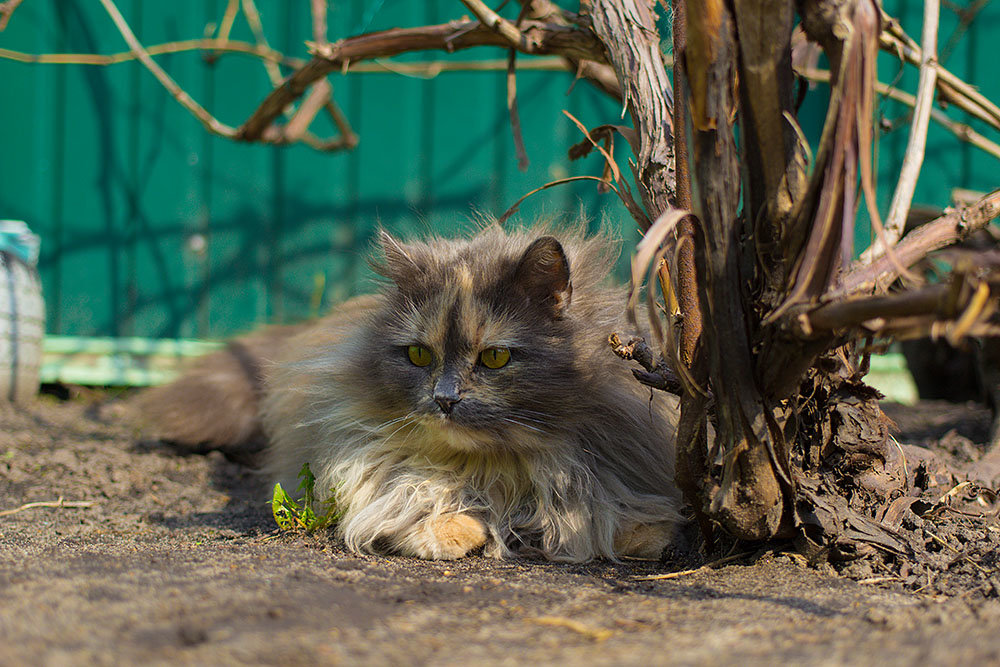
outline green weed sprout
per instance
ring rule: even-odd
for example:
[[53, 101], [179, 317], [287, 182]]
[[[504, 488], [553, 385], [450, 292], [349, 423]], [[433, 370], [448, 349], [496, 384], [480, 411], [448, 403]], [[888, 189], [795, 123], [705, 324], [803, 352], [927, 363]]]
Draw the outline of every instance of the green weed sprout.
[[321, 503], [324, 507], [321, 514], [317, 514], [314, 490], [316, 480], [310, 469], [309, 464], [305, 463], [299, 473], [300, 483], [298, 489], [304, 493], [299, 502], [294, 501], [282, 487], [280, 483], [275, 484], [271, 503], [273, 516], [278, 526], [284, 530], [303, 530], [310, 533], [335, 524], [342, 514], [333, 497]]

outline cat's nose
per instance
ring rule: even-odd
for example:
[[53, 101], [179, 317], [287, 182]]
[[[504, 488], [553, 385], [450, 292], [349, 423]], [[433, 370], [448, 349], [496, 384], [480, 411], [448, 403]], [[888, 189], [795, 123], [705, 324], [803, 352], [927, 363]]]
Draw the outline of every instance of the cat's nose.
[[446, 369], [435, 385], [433, 392], [433, 399], [440, 409], [445, 414], [451, 414], [456, 404], [461, 401], [460, 390], [460, 380], [457, 374], [453, 371]]
[[436, 394], [433, 398], [443, 413], [448, 414], [452, 412], [454, 405], [460, 402], [461, 398], [454, 394]]

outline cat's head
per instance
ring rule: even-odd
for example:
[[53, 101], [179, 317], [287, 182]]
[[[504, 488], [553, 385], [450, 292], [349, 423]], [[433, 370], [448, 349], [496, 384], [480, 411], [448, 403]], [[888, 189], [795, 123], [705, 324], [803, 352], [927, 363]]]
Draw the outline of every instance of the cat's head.
[[385, 305], [371, 325], [366, 355], [372, 371], [372, 399], [419, 433], [419, 438], [464, 451], [492, 451], [498, 448], [529, 449], [544, 446], [560, 428], [564, 408], [581, 388], [573, 360], [573, 286], [570, 263], [562, 244], [553, 236], [510, 235], [497, 232], [480, 234], [469, 241], [442, 241], [403, 244], [385, 233], [380, 240], [384, 261], [376, 267], [387, 279]]

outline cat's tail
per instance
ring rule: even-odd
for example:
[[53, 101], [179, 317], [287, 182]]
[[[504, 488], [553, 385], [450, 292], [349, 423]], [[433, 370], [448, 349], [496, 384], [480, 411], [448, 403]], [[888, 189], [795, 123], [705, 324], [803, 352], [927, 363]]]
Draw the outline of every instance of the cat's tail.
[[173, 382], [141, 392], [131, 404], [139, 421], [148, 427], [146, 434], [179, 446], [185, 450], [203, 452], [216, 449], [241, 458], [251, 456], [266, 445], [258, 407], [273, 362], [279, 357], [286, 342], [303, 329], [304, 325], [269, 327], [229, 342], [224, 349], [195, 360], [189, 370]]

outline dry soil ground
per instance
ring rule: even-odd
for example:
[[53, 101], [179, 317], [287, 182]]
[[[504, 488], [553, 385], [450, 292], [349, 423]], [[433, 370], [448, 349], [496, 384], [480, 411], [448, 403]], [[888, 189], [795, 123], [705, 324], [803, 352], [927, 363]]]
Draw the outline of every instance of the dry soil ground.
[[[0, 665], [157, 664], [880, 664], [1000, 664], [1000, 593], [980, 584], [944, 595], [911, 592], [899, 582], [873, 576], [859, 582], [836, 574], [830, 567], [812, 568], [780, 550], [670, 578], [644, 581], [643, 576], [690, 569], [693, 561], [605, 563], [570, 565], [474, 558], [449, 563], [349, 554], [329, 538], [277, 534], [252, 474], [218, 454], [182, 456], [158, 444], [141, 444], [119, 406], [97, 395], [64, 402], [50, 400], [0, 414], [0, 539]], [[958, 421], [941, 410], [925, 409], [897, 414], [915, 440], [938, 437], [955, 423], [973, 435], [985, 432], [984, 411], [959, 411]], [[61, 499], [67, 504], [10, 511], [29, 503]]]

